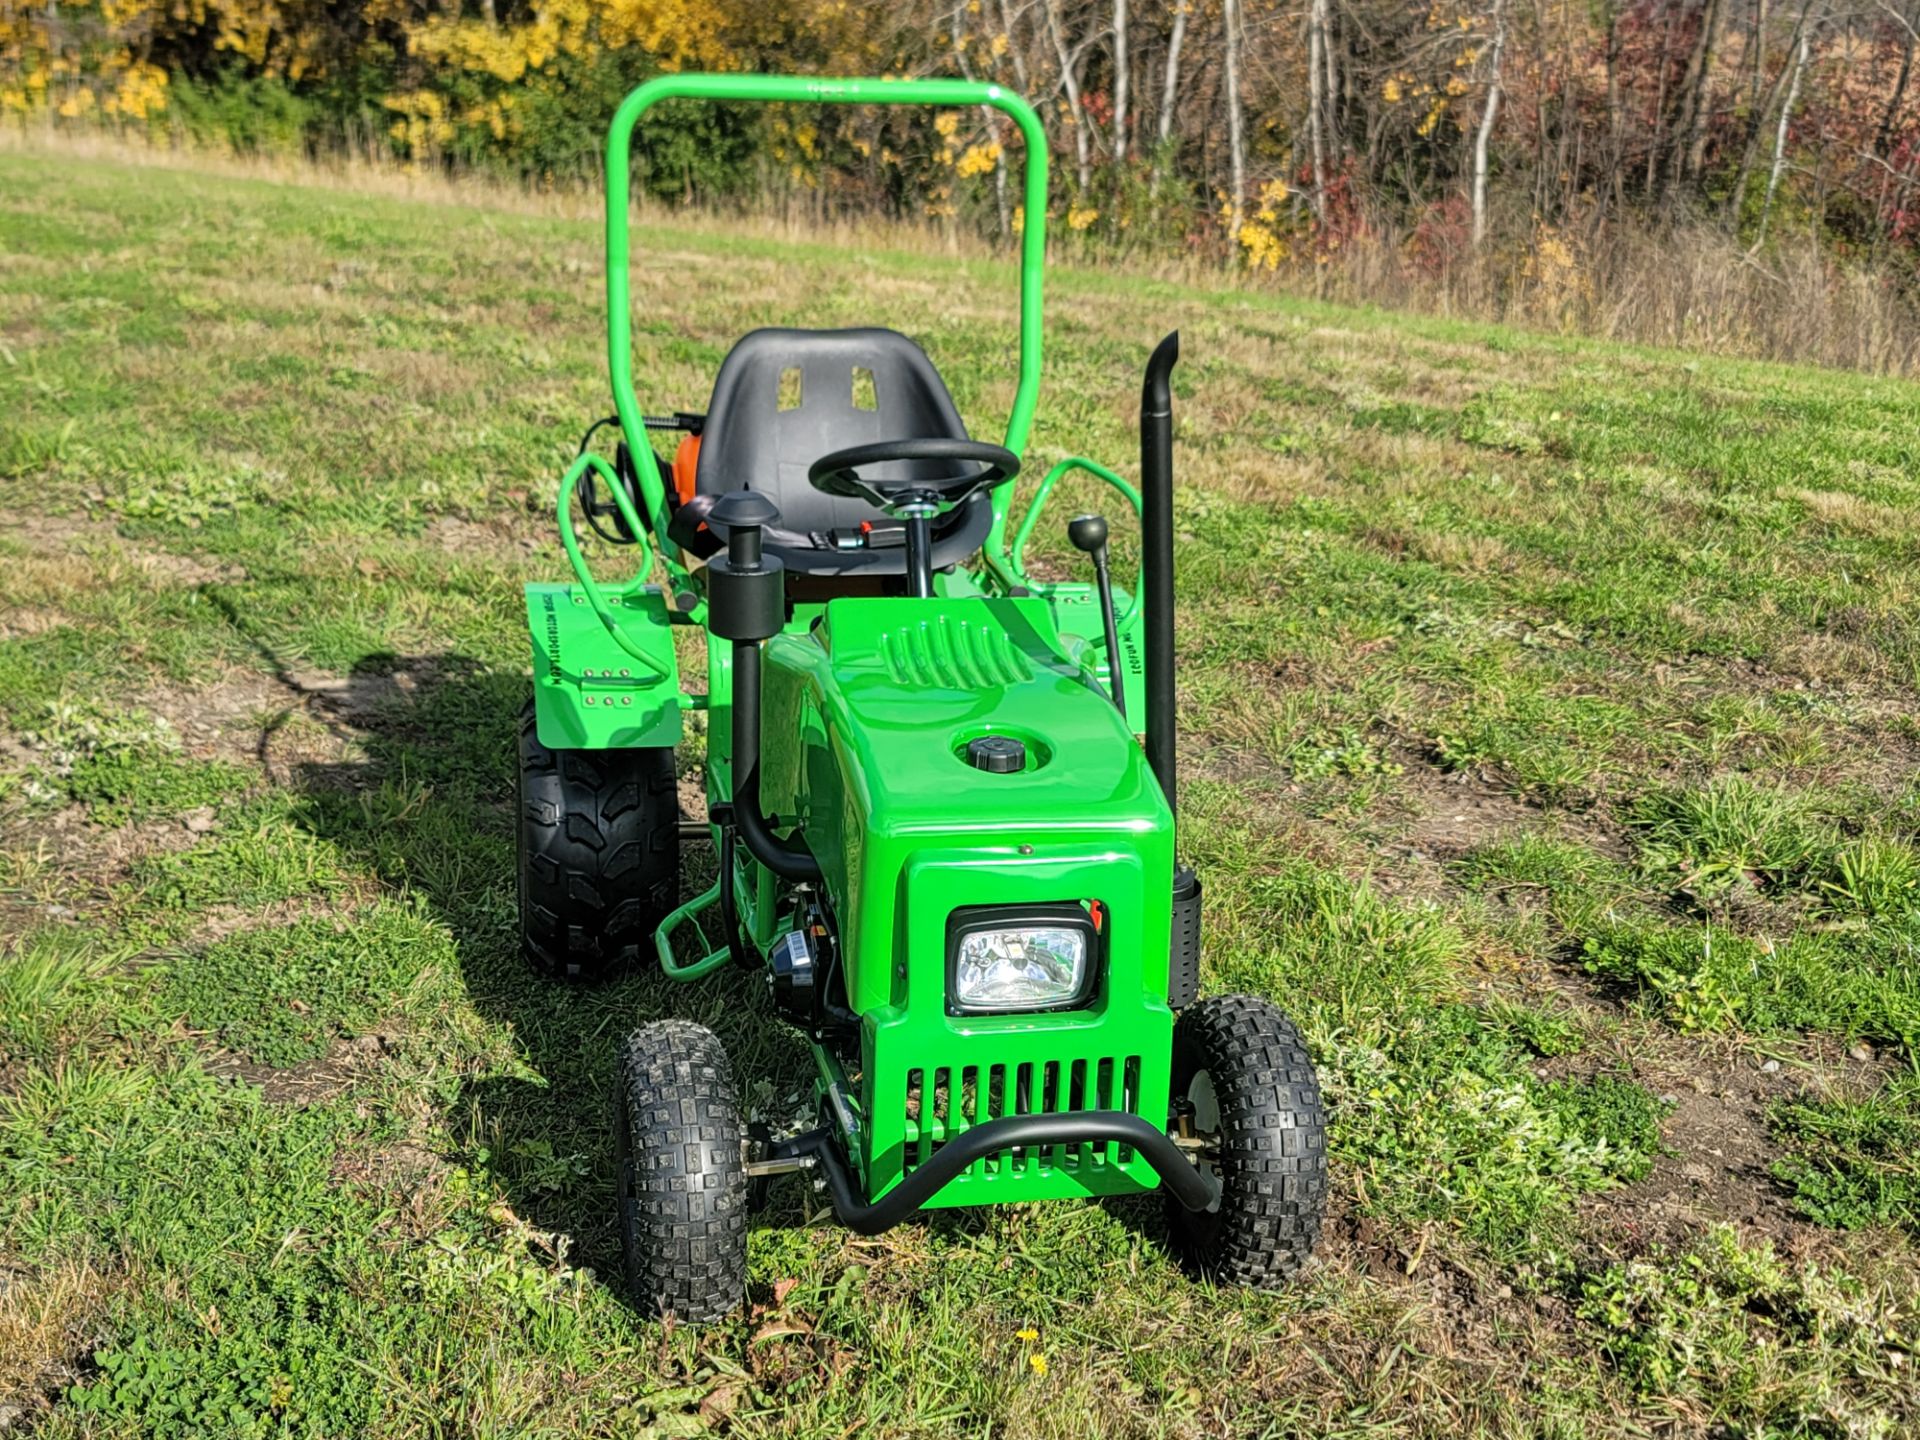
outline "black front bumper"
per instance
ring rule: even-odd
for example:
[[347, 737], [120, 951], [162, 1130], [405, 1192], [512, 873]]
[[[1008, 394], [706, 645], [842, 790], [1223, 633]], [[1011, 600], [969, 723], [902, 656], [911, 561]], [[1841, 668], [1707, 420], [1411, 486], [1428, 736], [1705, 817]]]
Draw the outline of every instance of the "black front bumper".
[[859, 1235], [878, 1235], [908, 1218], [975, 1162], [1010, 1149], [1088, 1142], [1116, 1142], [1132, 1147], [1154, 1168], [1169, 1193], [1188, 1210], [1206, 1210], [1219, 1199], [1219, 1182], [1210, 1171], [1196, 1165], [1169, 1136], [1140, 1116], [1118, 1111], [1086, 1111], [1006, 1117], [979, 1124], [944, 1142], [928, 1161], [914, 1169], [877, 1201], [867, 1205], [858, 1196], [834, 1131], [824, 1127], [773, 1145], [766, 1154], [770, 1160], [813, 1158], [824, 1173], [837, 1220]]

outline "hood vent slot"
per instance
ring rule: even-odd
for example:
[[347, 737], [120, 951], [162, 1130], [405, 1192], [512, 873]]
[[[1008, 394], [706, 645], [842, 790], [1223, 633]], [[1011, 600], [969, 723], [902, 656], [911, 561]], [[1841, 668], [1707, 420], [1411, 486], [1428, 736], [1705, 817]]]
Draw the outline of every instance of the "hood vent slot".
[[891, 678], [897, 683], [922, 688], [939, 688], [975, 691], [1018, 684], [1032, 678], [1033, 666], [1027, 655], [1009, 641], [1001, 630], [952, 619], [944, 614], [934, 619], [901, 627], [880, 635], [880, 652]]

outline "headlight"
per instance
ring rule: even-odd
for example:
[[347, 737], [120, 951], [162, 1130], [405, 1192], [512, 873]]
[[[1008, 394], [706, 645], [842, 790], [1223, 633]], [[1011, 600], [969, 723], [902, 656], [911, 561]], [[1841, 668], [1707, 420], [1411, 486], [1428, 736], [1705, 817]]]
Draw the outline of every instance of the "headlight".
[[1096, 975], [1096, 932], [1087, 911], [1075, 904], [1014, 911], [996, 907], [976, 907], [955, 913], [950, 926], [949, 1003], [955, 1013], [1012, 1013], [1073, 1007], [1090, 995]]

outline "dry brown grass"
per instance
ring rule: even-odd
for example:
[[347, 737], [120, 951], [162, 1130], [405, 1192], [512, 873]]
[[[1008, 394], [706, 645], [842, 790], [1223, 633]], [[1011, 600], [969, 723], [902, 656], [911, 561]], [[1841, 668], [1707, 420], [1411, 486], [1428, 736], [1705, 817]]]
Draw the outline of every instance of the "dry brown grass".
[[90, 1347], [92, 1328], [104, 1304], [109, 1287], [107, 1278], [83, 1258], [59, 1266], [35, 1270], [13, 1270], [0, 1261], [0, 1431], [5, 1431], [46, 1404], [48, 1395], [72, 1379], [72, 1362]]
[[[1650, 345], [1904, 375], [1920, 374], [1920, 302], [1888, 265], [1843, 262], [1806, 232], [1781, 234], [1759, 254], [1714, 222], [1694, 221], [1663, 225], [1588, 219], [1556, 229], [1510, 224], [1515, 239], [1435, 264], [1419, 264], [1406, 233], [1377, 222], [1344, 245], [1333, 263], [1234, 276], [1200, 255], [1107, 257], [1073, 242], [1082, 262], [1152, 278], [1279, 289], [1337, 301], [1475, 319]], [[533, 186], [483, 174], [428, 170], [395, 162], [372, 150], [316, 160], [278, 155], [239, 155], [118, 135], [0, 125], [0, 147], [135, 161], [139, 164], [460, 206], [578, 219], [597, 218], [603, 205], [597, 189], [572, 181]], [[638, 197], [634, 209], [638, 222], [755, 238], [905, 250], [954, 258], [1004, 258], [1005, 248], [956, 226], [891, 217], [848, 219], [796, 204], [688, 209]], [[711, 263], [711, 256], [681, 256], [687, 265]]]
[[[1715, 223], [1693, 222], [1654, 227], [1629, 220], [1590, 226], [1587, 234], [1548, 231], [1428, 270], [1414, 264], [1405, 237], [1382, 227], [1345, 249], [1338, 265], [1323, 268], [1315, 292], [1327, 299], [1474, 318], [1643, 344], [1903, 375], [1920, 374], [1920, 305], [1889, 266], [1840, 261], [1807, 234], [1789, 234], [1758, 255]], [[1541, 264], [1543, 249], [1563, 263]]]
[[1913, 528], [1911, 516], [1895, 507], [1876, 503], [1846, 492], [1788, 487], [1782, 487], [1780, 494], [1798, 501], [1823, 520], [1837, 528], [1876, 538], [1891, 538], [1910, 534]]
[[[435, 170], [399, 163], [371, 150], [311, 158], [281, 154], [238, 154], [227, 150], [150, 141], [136, 134], [26, 126], [0, 123], [0, 150], [52, 153], [135, 163], [145, 166], [471, 208], [572, 219], [597, 219], [604, 211], [599, 188], [574, 181], [540, 184], [522, 183], [477, 171]], [[728, 233], [756, 238], [880, 246], [954, 257], [987, 257], [996, 252], [989, 242], [951, 226], [920, 224], [899, 218], [825, 219], [796, 208], [753, 210], [667, 206], [642, 195], [634, 197], [636, 223], [670, 225], [698, 233]], [[714, 257], [694, 252], [661, 257], [692, 265], [713, 265]]]

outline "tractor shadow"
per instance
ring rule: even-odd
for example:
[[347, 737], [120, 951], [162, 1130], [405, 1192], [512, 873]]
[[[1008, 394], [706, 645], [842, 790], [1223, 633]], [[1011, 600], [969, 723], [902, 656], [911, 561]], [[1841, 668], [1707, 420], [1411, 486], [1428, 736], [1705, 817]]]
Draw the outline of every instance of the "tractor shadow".
[[[456, 1162], [498, 1184], [518, 1217], [552, 1236], [571, 1262], [617, 1277], [621, 1260], [614, 1212], [611, 1123], [617, 1046], [635, 1026], [670, 1015], [706, 1023], [725, 1043], [745, 1107], [774, 1112], [809, 1086], [813, 1067], [802, 1042], [776, 1019], [764, 988], [748, 971], [724, 972], [694, 985], [676, 984], [648, 965], [615, 982], [581, 987], [534, 975], [518, 953], [514, 863], [514, 801], [518, 722], [528, 682], [463, 654], [365, 654], [344, 677], [307, 677], [262, 649], [289, 704], [260, 734], [261, 759], [296, 794], [302, 826], [431, 911], [455, 940], [464, 987], [487, 1030], [508, 1033], [515, 1060], [506, 1065], [484, 1035], [450, 1048], [461, 1054], [445, 1113]], [[299, 758], [277, 768], [271, 757], [276, 735], [301, 713], [333, 736], [327, 759]], [[689, 841], [683, 848], [682, 895], [710, 882], [714, 859], [708, 846]], [[763, 1224], [794, 1223], [809, 1197], [792, 1181], [776, 1187]]]
[[[612, 1105], [617, 1047], [635, 1027], [669, 1015], [704, 1023], [722, 1038], [744, 1109], [776, 1120], [795, 1117], [809, 1105], [814, 1069], [804, 1040], [776, 1015], [758, 971], [728, 970], [691, 985], [669, 981], [651, 964], [611, 983], [589, 986], [560, 984], [535, 975], [518, 954], [514, 861], [514, 797], [519, 715], [529, 693], [525, 676], [455, 650], [421, 655], [369, 650], [342, 675], [305, 669], [264, 642], [216, 587], [205, 591], [272, 676], [255, 748], [261, 765], [294, 799], [301, 826], [442, 921], [456, 945], [462, 982], [487, 1035], [457, 1038], [444, 1107], [452, 1160], [496, 1185], [519, 1218], [550, 1236], [571, 1262], [613, 1280], [622, 1266], [614, 1209]], [[781, 1229], [804, 1224], [824, 1207], [802, 1177], [776, 1180], [753, 1228]], [[1152, 1247], [1164, 1248], [1169, 1237], [1158, 1196], [1101, 1199], [1098, 1206]], [[993, 1211], [929, 1211], [903, 1226], [962, 1243], [996, 1223]], [[705, 843], [684, 844], [680, 895], [690, 896], [711, 882], [716, 858]], [[682, 810], [698, 803], [698, 773], [683, 760]], [[497, 1037], [505, 1033], [514, 1059], [502, 1064]]]

